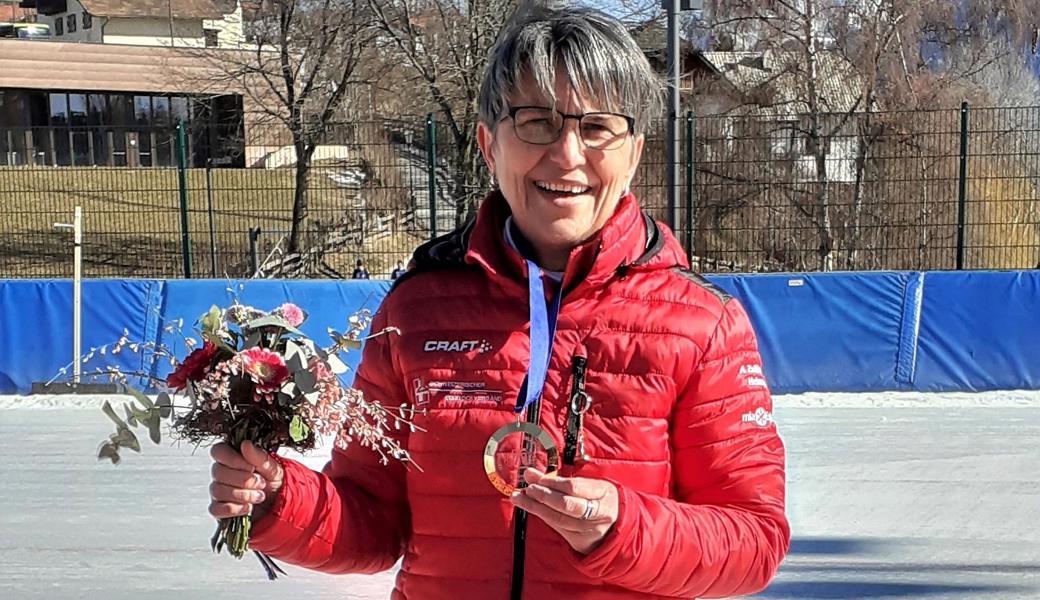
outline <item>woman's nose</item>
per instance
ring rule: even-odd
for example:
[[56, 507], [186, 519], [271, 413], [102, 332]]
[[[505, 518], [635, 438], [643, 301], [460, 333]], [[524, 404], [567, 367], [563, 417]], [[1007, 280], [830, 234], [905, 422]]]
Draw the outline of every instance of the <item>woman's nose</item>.
[[567, 121], [564, 125], [559, 137], [550, 147], [549, 155], [552, 160], [564, 167], [573, 167], [584, 162], [585, 147], [580, 135], [580, 126], [577, 121], [571, 122]]

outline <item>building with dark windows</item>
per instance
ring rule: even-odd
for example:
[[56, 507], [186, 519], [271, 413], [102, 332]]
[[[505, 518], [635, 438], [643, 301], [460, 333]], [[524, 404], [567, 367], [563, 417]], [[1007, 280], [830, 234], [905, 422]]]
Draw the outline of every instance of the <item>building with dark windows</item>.
[[186, 123], [186, 154], [190, 166], [242, 166], [254, 164], [265, 148], [249, 149], [246, 136], [249, 107], [244, 104], [242, 90], [216, 89], [206, 72], [205, 61], [169, 48], [99, 44], [79, 44], [0, 39], [0, 165], [151, 167], [176, 165], [175, 143], [178, 121]]

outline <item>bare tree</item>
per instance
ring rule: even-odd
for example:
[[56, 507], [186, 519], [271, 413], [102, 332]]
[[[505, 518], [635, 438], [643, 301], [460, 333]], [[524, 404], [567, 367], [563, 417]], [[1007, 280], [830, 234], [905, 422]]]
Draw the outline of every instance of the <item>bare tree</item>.
[[407, 73], [403, 81], [396, 79], [394, 92], [400, 99], [402, 90], [409, 90], [403, 96], [417, 100], [411, 106], [436, 111], [449, 130], [451, 137], [450, 169], [454, 185], [453, 195], [456, 203], [456, 223], [461, 224], [471, 217], [487, 181], [475, 143], [479, 93], [485, 63], [501, 26], [516, 6], [516, 0], [366, 0], [381, 34], [379, 42], [384, 64], [404, 68]]
[[[771, 190], [788, 199], [790, 208], [813, 227], [818, 256], [817, 269], [835, 269], [843, 256], [847, 269], [860, 265], [872, 146], [880, 140], [915, 127], [897, 114], [878, 118], [877, 108], [920, 109], [957, 106], [966, 99], [1007, 101], [1005, 92], [1016, 89], [1023, 100], [1031, 93], [1036, 78], [1025, 71], [1024, 48], [1037, 36], [1034, 16], [1040, 8], [1039, 0], [729, 0], [708, 2], [700, 21], [691, 23], [687, 30], [716, 48], [760, 55], [758, 68], [735, 73], [745, 87], [743, 114], [758, 112], [776, 119], [785, 114], [799, 124], [797, 133], [804, 138], [806, 156], [813, 163], [811, 190], [790, 181]], [[851, 157], [853, 180], [834, 177], [833, 170]], [[922, 178], [933, 167], [920, 161]], [[852, 193], [847, 203], [834, 195]], [[900, 137], [913, 146], [925, 142]], [[924, 248], [930, 240], [919, 241]]]
[[[792, 196], [792, 206], [811, 222], [817, 237], [818, 268], [827, 271], [835, 267], [835, 243], [831, 199], [831, 177], [828, 172], [831, 141], [842, 134], [850, 115], [864, 104], [863, 91], [857, 84], [848, 85], [847, 79], [856, 77], [851, 62], [841, 53], [836, 51], [840, 41], [848, 37], [849, 27], [845, 3], [834, 0], [739, 0], [712, 5], [708, 13], [719, 33], [725, 32], [734, 48], [754, 51], [762, 54], [762, 74], [751, 97], [759, 108], [769, 108], [771, 113], [798, 116], [798, 132], [805, 140], [807, 155], [813, 160], [811, 192]], [[834, 79], [843, 79], [842, 93], [826, 92], [835, 89]]]
[[[295, 165], [292, 217], [287, 253], [302, 251], [302, 227], [308, 215], [308, 176], [316, 149], [322, 144], [331, 124], [339, 115], [352, 87], [367, 83], [361, 66], [372, 54], [370, 43], [377, 32], [363, 0], [263, 0], [256, 4], [245, 24], [246, 34], [241, 49], [216, 52], [189, 49], [183, 51], [204, 59], [211, 65], [208, 83], [212, 89], [232, 90], [245, 95], [247, 119], [252, 119], [251, 129], [262, 130], [264, 125], [282, 128], [293, 148]], [[260, 132], [267, 143], [281, 143], [282, 135], [266, 129]]]

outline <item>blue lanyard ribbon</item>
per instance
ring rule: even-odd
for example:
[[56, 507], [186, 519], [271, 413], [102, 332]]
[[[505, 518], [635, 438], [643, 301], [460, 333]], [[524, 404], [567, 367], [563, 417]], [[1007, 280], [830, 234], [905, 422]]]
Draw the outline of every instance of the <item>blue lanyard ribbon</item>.
[[[541, 268], [531, 261], [527, 259], [529, 291], [530, 329], [530, 361], [527, 375], [522, 386], [514, 412], [519, 414], [540, 398], [544, 387], [550, 360], [562, 295], [562, 283], [553, 296], [551, 307], [547, 309]], [[519, 402], [521, 395], [524, 399], [523, 404]]]

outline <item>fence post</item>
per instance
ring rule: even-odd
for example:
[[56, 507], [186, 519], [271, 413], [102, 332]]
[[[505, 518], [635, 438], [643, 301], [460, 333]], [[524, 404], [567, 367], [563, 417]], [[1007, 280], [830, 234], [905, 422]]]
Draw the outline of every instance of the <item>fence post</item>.
[[686, 115], [686, 171], [685, 175], [686, 189], [686, 217], [685, 221], [687, 258], [692, 264], [693, 254], [695, 214], [696, 209], [694, 193], [695, 163], [695, 115], [694, 111], [688, 111]]
[[213, 202], [212, 164], [212, 158], [207, 156], [206, 164], [207, 199], [208, 211], [211, 263], [211, 277], [215, 279], [217, 276], [217, 248], [215, 232], [215, 224]]
[[180, 119], [177, 125], [176, 147], [178, 171], [178, 180], [182, 236], [182, 252], [184, 276], [187, 280], [192, 278], [192, 272], [188, 209], [186, 139], [185, 125], [184, 120]]
[[248, 232], [250, 267], [250, 277], [255, 277], [259, 269], [259, 265], [257, 249], [257, 242], [262, 230], [259, 227], [255, 228], [250, 227]]
[[956, 262], [956, 270], [963, 270], [965, 261], [966, 225], [967, 184], [968, 152], [968, 131], [969, 105], [965, 100], [961, 105], [960, 140], [960, 155], [958, 189], [958, 204]]
[[436, 186], [436, 122], [433, 112], [427, 114], [426, 126], [427, 148], [428, 190], [428, 194], [430, 221], [431, 239], [437, 237], [437, 209]]

